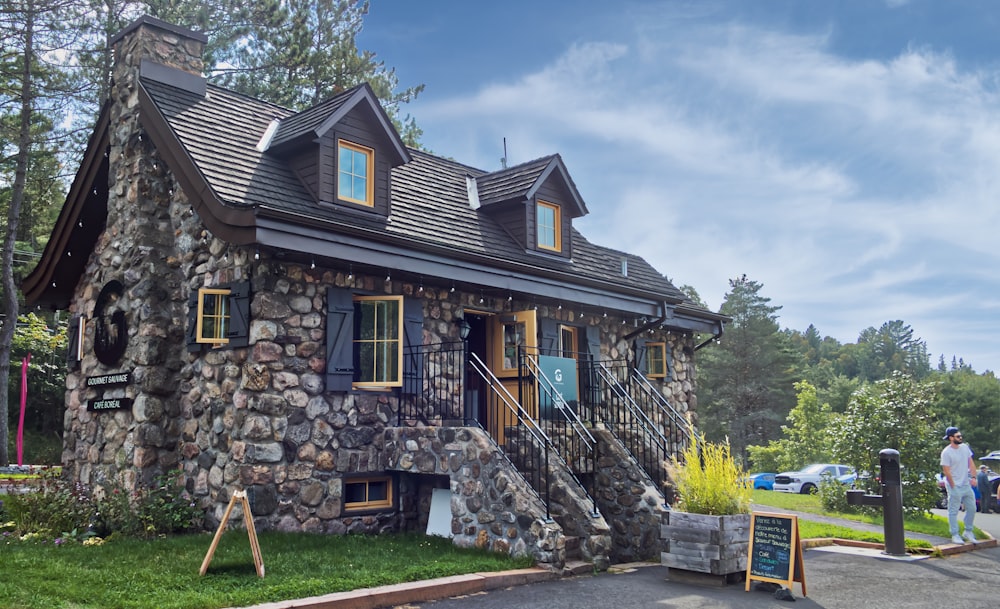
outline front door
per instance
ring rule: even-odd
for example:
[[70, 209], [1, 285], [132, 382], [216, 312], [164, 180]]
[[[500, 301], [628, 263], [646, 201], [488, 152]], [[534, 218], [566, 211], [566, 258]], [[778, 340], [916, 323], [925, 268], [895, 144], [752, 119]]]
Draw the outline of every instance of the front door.
[[[532, 419], [537, 418], [537, 394], [533, 384], [519, 382], [519, 355], [538, 356], [536, 315], [534, 310], [496, 314], [488, 320], [488, 366], [501, 383]], [[518, 423], [516, 414], [499, 404], [490, 409], [487, 418], [487, 429], [498, 443], [502, 444], [505, 438], [505, 429]]]

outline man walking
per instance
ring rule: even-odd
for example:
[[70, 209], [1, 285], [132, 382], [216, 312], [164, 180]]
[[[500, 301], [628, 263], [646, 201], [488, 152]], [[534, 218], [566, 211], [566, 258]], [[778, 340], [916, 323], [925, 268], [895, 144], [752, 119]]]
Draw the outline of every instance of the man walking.
[[942, 450], [940, 459], [948, 497], [948, 517], [952, 543], [963, 544], [963, 537], [959, 537], [958, 514], [960, 506], [965, 508], [964, 527], [964, 540], [970, 542], [976, 542], [973, 530], [976, 507], [973, 486], [977, 485], [976, 472], [971, 449], [963, 443], [962, 434], [956, 427], [947, 427], [944, 439], [950, 443]]
[[982, 464], [976, 477], [980, 496], [980, 507], [979, 511], [983, 513], [988, 513], [992, 511], [992, 503], [993, 497], [990, 491], [990, 484], [987, 466]]

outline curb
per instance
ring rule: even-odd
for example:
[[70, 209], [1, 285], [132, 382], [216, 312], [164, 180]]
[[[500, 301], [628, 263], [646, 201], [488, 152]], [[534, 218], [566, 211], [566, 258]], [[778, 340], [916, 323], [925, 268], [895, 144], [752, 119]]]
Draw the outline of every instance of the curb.
[[[997, 539], [990, 536], [987, 539], [959, 544], [947, 543], [934, 546], [928, 549], [920, 548], [910, 548], [906, 551], [910, 554], [930, 554], [939, 553], [944, 556], [953, 555], [982, 549], [993, 548], [999, 545]], [[807, 549], [833, 545], [880, 550], [884, 550], [885, 545], [881, 543], [833, 538], [814, 538], [801, 541], [802, 549]]]
[[318, 596], [254, 605], [240, 609], [376, 609], [478, 593], [496, 589], [547, 581], [559, 578], [559, 574], [540, 568], [527, 568], [515, 570], [469, 574], [341, 592]]

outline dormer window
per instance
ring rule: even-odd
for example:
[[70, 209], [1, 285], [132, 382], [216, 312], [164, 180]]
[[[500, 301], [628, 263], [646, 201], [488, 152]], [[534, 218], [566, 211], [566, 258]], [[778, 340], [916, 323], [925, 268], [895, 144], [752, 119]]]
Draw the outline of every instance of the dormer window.
[[339, 199], [372, 207], [374, 206], [374, 150], [343, 140], [338, 140], [338, 167], [337, 186]]
[[536, 221], [537, 247], [540, 249], [558, 252], [562, 252], [561, 233], [561, 211], [559, 206], [554, 204], [542, 201], [538, 201], [536, 207]]

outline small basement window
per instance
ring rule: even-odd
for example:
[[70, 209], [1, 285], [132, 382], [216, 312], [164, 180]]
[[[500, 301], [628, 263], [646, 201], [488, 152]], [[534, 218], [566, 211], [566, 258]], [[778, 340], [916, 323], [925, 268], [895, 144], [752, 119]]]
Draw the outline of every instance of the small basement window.
[[393, 507], [393, 497], [392, 478], [388, 476], [379, 476], [367, 478], [356, 478], [344, 481], [344, 511], [349, 512], [367, 510], [388, 509]]

